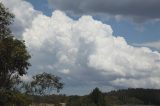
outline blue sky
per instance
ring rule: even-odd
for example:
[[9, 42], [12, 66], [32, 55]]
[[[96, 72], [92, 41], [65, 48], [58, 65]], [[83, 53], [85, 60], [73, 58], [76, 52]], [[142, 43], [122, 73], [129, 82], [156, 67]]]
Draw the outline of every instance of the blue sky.
[[96, 87], [98, 87], [105, 92], [115, 89], [126, 88], [151, 88], [160, 89], [160, 36], [159, 29], [160, 29], [159, 0], [149, 1], [151, 0], [134, 0], [136, 1], [128, 0], [121, 0], [118, 4], [116, 0], [64, 0], [1, 0], [10, 11], [15, 14], [15, 21], [11, 27], [12, 31], [17, 38], [25, 40], [28, 50], [32, 57], [30, 61], [32, 65], [28, 71], [27, 75], [22, 78], [25, 80], [30, 82], [32, 76], [44, 72], [52, 73], [59, 76], [65, 84], [64, 88], [61, 93], [69, 95], [75, 95], [73, 94], [83, 95], [88, 93]]

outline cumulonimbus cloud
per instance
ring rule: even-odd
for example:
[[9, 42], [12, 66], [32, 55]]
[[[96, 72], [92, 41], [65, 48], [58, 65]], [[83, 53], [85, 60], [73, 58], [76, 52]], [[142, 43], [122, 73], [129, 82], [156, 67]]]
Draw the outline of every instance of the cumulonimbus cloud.
[[[117, 37], [113, 36], [113, 31], [111, 26], [96, 20], [91, 17], [93, 16], [83, 16], [76, 20], [69, 17], [63, 12], [59, 10], [54, 11], [51, 17], [45, 15], [38, 11], [33, 8], [31, 4], [20, 0], [8, 0], [4, 2], [6, 6], [10, 6], [10, 1], [14, 4], [11, 8], [11, 11], [17, 16], [16, 19], [17, 21], [13, 24], [16, 26], [20, 21], [24, 22], [22, 33], [22, 37], [26, 42], [28, 48], [32, 55], [31, 64], [32, 62], [32, 67], [30, 70], [29, 74], [35, 74], [43, 71], [47, 71], [61, 76], [66, 84], [66, 89], [70, 88], [73, 89], [82, 89], [83, 87], [86, 89], [92, 87], [101, 86], [105, 87], [110, 86], [111, 88], [122, 87], [132, 87], [159, 88], [160, 82], [160, 53], [145, 47], [135, 47], [128, 44], [124, 38], [119, 36]], [[27, 11], [32, 10], [32, 14], [37, 14], [35, 15], [28, 15], [28, 18], [21, 18], [26, 16], [25, 12], [21, 12], [21, 7]], [[16, 6], [18, 3], [22, 3], [20, 7]], [[16, 34], [18, 30], [13, 30]], [[147, 77], [147, 83], [145, 81]], [[27, 4], [27, 9], [25, 4]], [[133, 84], [129, 84], [132, 82]]]

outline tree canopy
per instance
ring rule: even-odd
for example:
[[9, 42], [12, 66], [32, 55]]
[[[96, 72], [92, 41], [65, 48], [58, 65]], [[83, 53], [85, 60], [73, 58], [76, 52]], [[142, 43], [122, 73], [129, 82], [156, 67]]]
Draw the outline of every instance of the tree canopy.
[[4, 7], [4, 6], [1, 2], [0, 5], [0, 40], [7, 36], [9, 36], [11, 33], [9, 26], [11, 24], [12, 24], [14, 16], [14, 15], [10, 13], [8, 9]]
[[7, 10], [1, 2], [0, 5], [0, 89], [11, 89], [14, 85], [16, 83], [19, 81], [20, 76], [22, 76], [27, 73], [27, 70], [30, 65], [29, 60], [31, 56], [30, 55], [27, 50], [27, 49], [23, 40], [20, 40], [14, 37], [10, 29], [9, 28], [13, 21], [14, 15], [10, 13], [8, 9]]
[[6, 37], [0, 41], [0, 83], [1, 83], [0, 87], [7, 88], [5, 89], [10, 89], [16, 82], [19, 78], [19, 76], [24, 76], [22, 75], [26, 74], [26, 71], [30, 65], [30, 62], [29, 64], [28, 60], [30, 57], [29, 53], [27, 52], [26, 47], [23, 41], [18, 40], [12, 37]]
[[20, 106], [27, 106], [31, 103], [31, 99], [28, 96], [14, 90], [15, 85], [20, 83], [20, 76], [22, 76], [26, 74], [28, 69], [30, 65], [29, 60], [31, 57], [27, 50], [26, 45], [25, 47], [25, 42], [14, 37], [12, 32], [10, 29], [10, 25], [12, 24], [14, 17], [15, 16], [11, 13], [10, 13], [8, 9], [4, 7], [4, 6], [1, 2], [0, 5], [0, 104], [3, 106], [11, 106], [15, 105]]
[[100, 88], [95, 88], [91, 93], [89, 96], [89, 97], [91, 101], [91, 104], [92, 102], [94, 106], [105, 106], [105, 97], [103, 93], [98, 89]]
[[43, 72], [45, 73], [35, 75], [34, 77], [33, 75], [33, 81], [31, 81], [28, 85], [27, 83], [26, 89], [27, 87], [26, 91], [29, 93], [32, 93], [34, 95], [45, 95], [50, 94], [54, 91], [52, 90], [57, 90], [58, 93], [59, 91], [59, 90], [63, 88], [63, 83], [60, 82], [60, 77], [58, 77], [52, 74], [47, 73]]

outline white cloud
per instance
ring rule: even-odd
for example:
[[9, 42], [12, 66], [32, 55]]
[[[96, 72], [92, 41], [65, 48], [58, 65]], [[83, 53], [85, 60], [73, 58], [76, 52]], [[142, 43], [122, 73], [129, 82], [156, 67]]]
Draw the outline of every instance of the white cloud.
[[65, 74], [69, 74], [70, 72], [70, 70], [68, 69], [63, 69], [65, 70], [60, 71]]
[[1, 0], [4, 5], [13, 13], [14, 13], [15, 17], [14, 24], [11, 26], [14, 31], [14, 32], [17, 37], [21, 37], [22, 33], [24, 32], [26, 28], [30, 27], [31, 24], [33, 20], [38, 14], [43, 14], [39, 11], [36, 11], [31, 4], [25, 1], [21, 0]]
[[144, 78], [140, 79], [142, 78], [138, 79], [125, 79], [123, 78], [117, 79], [111, 82], [114, 84], [114, 85], [124, 87], [128, 87], [141, 88], [139, 87], [144, 88], [154, 88], [159, 89], [160, 87], [159, 82], [160, 84], [160, 78], [159, 77], [155, 77], [149, 78], [151, 77], [147, 78]]
[[[8, 0], [4, 5], [9, 5], [11, 3], [16, 3], [10, 7], [17, 10], [12, 12], [17, 16], [16, 19], [15, 26], [21, 24], [18, 22], [23, 22], [26, 24], [22, 24], [23, 29], [22, 32], [22, 37], [25, 41], [32, 55], [32, 61], [31, 59], [32, 67], [30, 70], [30, 74], [35, 74], [44, 71], [52, 72], [62, 77], [66, 85], [66, 89], [77, 86], [80, 90], [84, 86], [88, 88], [95, 86], [103, 86], [103, 88], [110, 86], [114, 88], [115, 86], [132, 87], [146, 87], [153, 86], [154, 88], [158, 88], [160, 84], [158, 77], [160, 76], [160, 52], [154, 52], [150, 49], [145, 47], [135, 47], [127, 44], [127, 43], [123, 37], [117, 37], [113, 36], [111, 26], [103, 23], [94, 19], [90, 16], [81, 16], [78, 20], [74, 20], [67, 16], [63, 12], [58, 10], [54, 11], [51, 17], [46, 16], [40, 12], [35, 10], [32, 5], [24, 1], [18, 0]], [[31, 16], [29, 13], [23, 12], [24, 10], [29, 11], [31, 8]], [[17, 6], [20, 2], [22, 6]], [[135, 84], [130, 84], [131, 81]], [[143, 81], [147, 79], [147, 82]], [[27, 18], [22, 18], [26, 16]]]
[[133, 44], [136, 46], [144, 46], [152, 48], [159, 50], [160, 50], [160, 41], [155, 41], [151, 42], [147, 42], [139, 44]]
[[128, 45], [123, 38], [119, 37], [115, 38], [114, 36], [112, 39], [104, 38], [99, 41], [98, 46], [96, 49], [96, 52], [91, 55], [90, 54], [89, 60], [90, 58], [89, 65], [97, 69], [106, 71], [108, 74], [108, 71], [114, 74], [118, 74], [122, 76], [132, 76], [132, 77], [140, 75], [144, 73], [148, 73], [149, 74], [153, 71], [159, 69], [159, 62], [156, 61], [160, 59], [160, 57], [159, 53], [153, 52], [150, 49], [146, 48], [138, 48]]
[[20, 77], [22, 81], [23, 81], [27, 82], [32, 80], [29, 76], [25, 75], [24, 75]]

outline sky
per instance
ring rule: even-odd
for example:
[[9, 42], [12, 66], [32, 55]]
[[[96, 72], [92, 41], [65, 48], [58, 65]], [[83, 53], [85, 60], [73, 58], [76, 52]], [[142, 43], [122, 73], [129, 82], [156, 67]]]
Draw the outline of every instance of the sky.
[[160, 89], [160, 11], [160, 0], [120, 0], [122, 1], [114, 0], [0, 0], [15, 16], [14, 22], [11, 26], [12, 31], [17, 38], [25, 40], [26, 46], [32, 57], [30, 61], [32, 65], [28, 71], [27, 75], [23, 77], [24, 80], [29, 81], [33, 75], [45, 72], [54, 74], [62, 78], [61, 81], [65, 84], [63, 90], [59, 93], [70, 95], [82, 95], [87, 94], [96, 87], [98, 87], [104, 92], [117, 89], [134, 88], [151, 88]]

